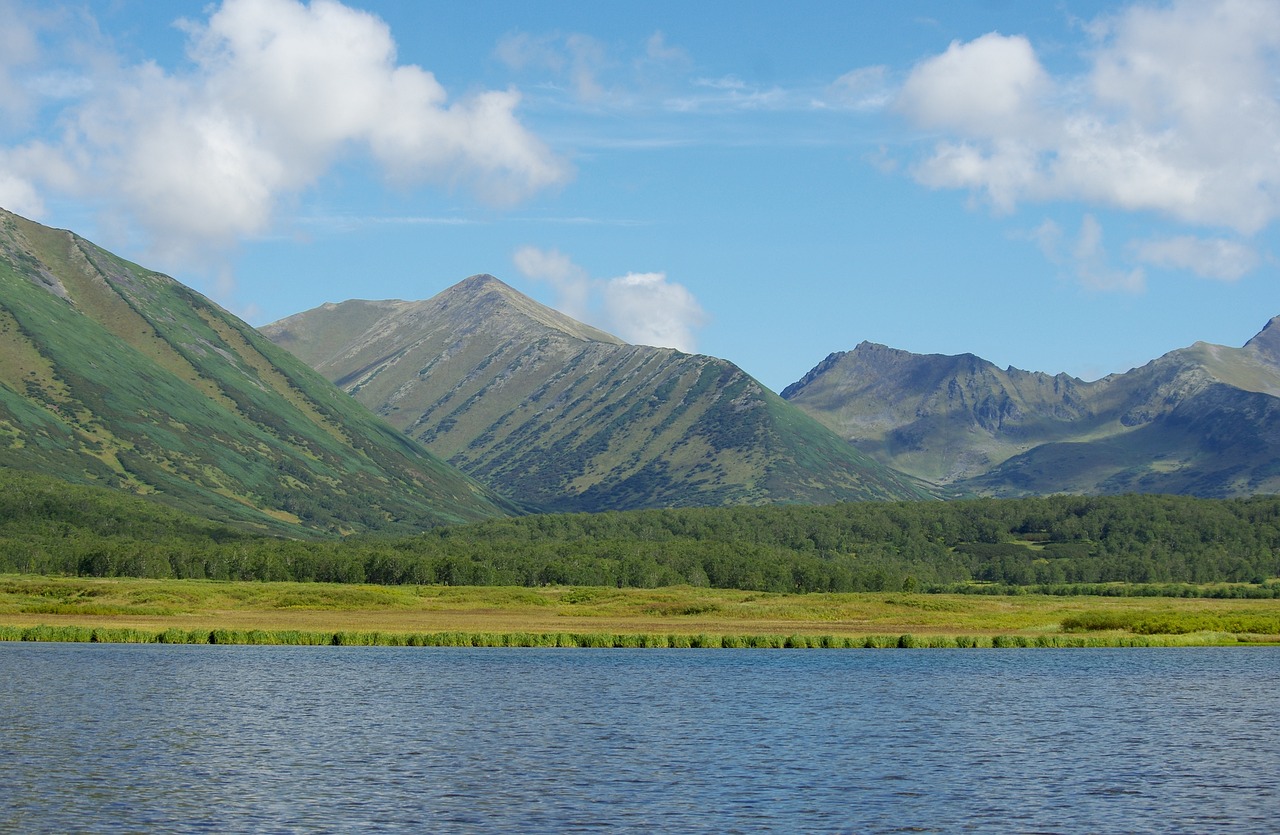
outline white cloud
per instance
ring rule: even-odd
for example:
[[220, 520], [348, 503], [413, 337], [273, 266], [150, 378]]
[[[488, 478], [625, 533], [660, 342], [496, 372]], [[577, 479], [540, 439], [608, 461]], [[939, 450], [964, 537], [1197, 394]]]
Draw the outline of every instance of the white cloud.
[[1187, 270], [1201, 277], [1229, 281], [1237, 280], [1258, 267], [1261, 260], [1255, 248], [1240, 242], [1221, 238], [1198, 238], [1189, 236], [1176, 237], [1135, 242], [1131, 245], [1137, 260], [1159, 267]]
[[669, 281], [664, 273], [632, 273], [609, 279], [595, 279], [563, 253], [525, 246], [512, 256], [517, 269], [526, 277], [551, 284], [557, 295], [556, 307], [568, 315], [614, 334], [630, 343], [673, 348], [687, 352], [696, 351], [696, 332], [706, 322], [706, 315], [692, 293], [682, 285]]
[[[78, 174], [58, 150], [39, 142], [34, 142], [22, 147], [13, 149], [0, 148], [0, 206], [23, 216], [35, 219], [43, 218], [45, 208], [40, 187], [43, 182], [64, 190], [73, 188], [78, 180]], [[26, 172], [38, 172], [38, 178]]]
[[1254, 234], [1280, 216], [1280, 117], [1280, 5], [1266, 2], [1186, 0], [1159, 7], [1135, 6], [1094, 25], [1095, 47], [1084, 56], [1090, 65], [1083, 78], [1049, 75], [1024, 37], [989, 34], [917, 64], [902, 87], [896, 105], [919, 125], [944, 133], [928, 156], [913, 169], [918, 180], [928, 186], [971, 189], [986, 195], [997, 208], [1007, 210], [1027, 200], [1074, 199], [1127, 210], [1155, 211], [1186, 223], [1231, 228], [1243, 234]]
[[0, 152], [0, 206], [27, 218], [40, 218], [44, 216], [45, 207], [34, 184], [26, 179], [6, 172], [5, 156]]
[[899, 106], [918, 122], [926, 126], [960, 130], [971, 134], [984, 135], [994, 126], [1005, 132], [1025, 133], [1050, 82], [1027, 39], [1021, 36], [1007, 37], [992, 32], [966, 44], [953, 41], [946, 52], [917, 65], [905, 82], [899, 94]]
[[622, 277], [610, 279], [602, 284], [601, 290], [603, 309], [611, 331], [629, 342], [694, 352], [696, 343], [696, 330], [705, 323], [705, 314], [692, 293], [683, 286], [668, 281], [665, 273], [630, 273]]
[[520, 96], [513, 91], [485, 91], [453, 102], [432, 74], [418, 66], [398, 64], [392, 32], [379, 18], [331, 0], [226, 0], [202, 23], [185, 22], [192, 68], [175, 74], [150, 63], [104, 71], [82, 98], [66, 103], [61, 117], [67, 133], [44, 146], [60, 157], [59, 178], [48, 177], [46, 166], [21, 165], [35, 143], [0, 156], [0, 177], [97, 199], [107, 209], [119, 207], [142, 224], [156, 256], [179, 261], [216, 250], [268, 229], [279, 202], [315, 184], [341, 156], [364, 150], [380, 164], [389, 181], [404, 187], [423, 182], [470, 189], [485, 200], [504, 205], [566, 180], [569, 170], [514, 115]]

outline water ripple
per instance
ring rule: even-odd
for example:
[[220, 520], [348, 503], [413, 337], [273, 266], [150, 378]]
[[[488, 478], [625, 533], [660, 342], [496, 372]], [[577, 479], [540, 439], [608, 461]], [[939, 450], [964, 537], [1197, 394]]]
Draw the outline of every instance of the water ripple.
[[1269, 649], [970, 651], [676, 651], [129, 646], [0, 644], [0, 760], [7, 765], [0, 787], [0, 832], [571, 832], [1097, 832], [1273, 832], [1280, 744], [1280, 651]]

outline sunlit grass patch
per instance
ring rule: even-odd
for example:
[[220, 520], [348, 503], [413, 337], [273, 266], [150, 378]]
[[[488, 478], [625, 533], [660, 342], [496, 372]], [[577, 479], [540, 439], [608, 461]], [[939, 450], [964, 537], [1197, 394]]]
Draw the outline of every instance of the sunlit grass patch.
[[5, 576], [0, 578], [0, 622], [11, 621], [10, 640], [22, 640], [22, 631], [39, 623], [91, 629], [137, 628], [162, 643], [325, 643], [424, 646], [588, 646], [708, 648], [824, 648], [900, 646], [939, 648], [992, 647], [994, 635], [1010, 648], [1118, 644], [1135, 638], [1182, 637], [1188, 642], [1280, 639], [1280, 600], [1022, 595], [1014, 597], [901, 593], [781, 594], [682, 586], [661, 588], [351, 586], [330, 584]]
[[1067, 632], [1125, 631], [1141, 635], [1183, 635], [1200, 632], [1222, 632], [1234, 634], [1280, 635], [1280, 613], [1236, 612], [1177, 612], [1171, 611], [1155, 612], [1133, 611], [1090, 611], [1064, 618], [1062, 628]]

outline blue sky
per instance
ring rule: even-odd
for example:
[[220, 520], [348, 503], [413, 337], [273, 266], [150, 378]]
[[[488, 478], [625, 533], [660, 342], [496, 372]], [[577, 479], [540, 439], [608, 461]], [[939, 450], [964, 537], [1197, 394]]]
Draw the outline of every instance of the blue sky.
[[827, 355], [867, 340], [921, 353], [975, 353], [1000, 365], [1093, 378], [1132, 367], [1198, 340], [1239, 346], [1280, 311], [1277, 230], [1280, 200], [1280, 4], [1267, 2], [1107, 3], [939, 2], [462, 3], [259, 0], [53, 3], [0, 0], [0, 206], [82, 235], [197, 288], [255, 325], [344, 298], [427, 298], [471, 274], [488, 271], [533, 297], [633, 341], [727, 357], [776, 390], [796, 380]]

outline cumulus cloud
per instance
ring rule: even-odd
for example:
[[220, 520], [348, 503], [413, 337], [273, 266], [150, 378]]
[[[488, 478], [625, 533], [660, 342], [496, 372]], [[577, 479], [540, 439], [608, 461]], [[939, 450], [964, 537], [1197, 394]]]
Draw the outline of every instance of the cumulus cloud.
[[6, 172], [7, 165], [3, 154], [0, 154], [0, 206], [23, 216], [38, 218], [43, 216], [45, 209], [44, 204], [34, 184], [29, 180]]
[[705, 314], [692, 293], [682, 285], [669, 282], [665, 273], [631, 273], [603, 282], [601, 286], [602, 305], [606, 320], [611, 323], [611, 330], [629, 342], [694, 352], [696, 343], [695, 331], [705, 323]]
[[1261, 260], [1255, 248], [1238, 241], [1220, 238], [1199, 238], [1191, 236], [1176, 237], [1135, 242], [1131, 245], [1136, 260], [1160, 267], [1187, 270], [1201, 277], [1226, 281], [1235, 281], [1258, 267]]
[[913, 70], [900, 91], [900, 106], [923, 125], [959, 130], [979, 135], [988, 134], [995, 125], [1003, 132], [1023, 134], [1034, 125], [1037, 106], [1049, 86], [1048, 76], [1040, 64], [1029, 41], [1021, 36], [1006, 37], [992, 32], [968, 43], [952, 42], [945, 53], [922, 62]]
[[669, 281], [665, 273], [632, 273], [609, 279], [595, 279], [563, 253], [525, 246], [512, 256], [517, 269], [528, 278], [548, 283], [557, 293], [556, 307], [564, 313], [613, 334], [631, 343], [673, 348], [687, 352], [696, 351], [696, 332], [706, 322], [706, 315], [692, 293], [682, 285]]
[[432, 74], [419, 66], [399, 64], [391, 31], [381, 19], [332, 0], [226, 0], [203, 22], [185, 22], [191, 65], [182, 72], [170, 72], [150, 62], [104, 73], [84, 96], [68, 103], [62, 115], [65, 133], [42, 147], [59, 158], [56, 179], [42, 166], [23, 165], [36, 143], [0, 155], [0, 183], [21, 194], [21, 182], [99, 199], [107, 207], [120, 206], [143, 226], [156, 254], [179, 260], [226, 246], [267, 229], [279, 202], [315, 183], [343, 155], [362, 151], [378, 162], [389, 181], [404, 188], [424, 183], [469, 189], [488, 202], [508, 204], [566, 180], [568, 169], [514, 114], [521, 97], [513, 90], [485, 91], [453, 101]]
[[1280, 215], [1280, 131], [1280, 4], [1258, 2], [1186, 0], [1165, 6], [1135, 6], [1093, 25], [1094, 47], [1084, 56], [1089, 67], [1082, 77], [1053, 76], [1044, 69], [1027, 38], [990, 33], [967, 43], [953, 43], [946, 52], [917, 64], [901, 88], [895, 106], [919, 125], [944, 135], [914, 170], [917, 180], [932, 187], [973, 189], [1005, 211], [1029, 200], [1073, 199], [1121, 209], [1157, 212], [1189, 224], [1231, 228], [1245, 236], [1261, 230]]

